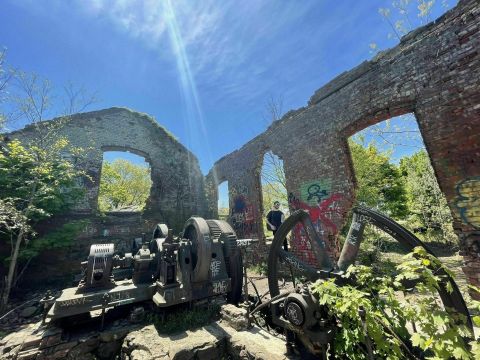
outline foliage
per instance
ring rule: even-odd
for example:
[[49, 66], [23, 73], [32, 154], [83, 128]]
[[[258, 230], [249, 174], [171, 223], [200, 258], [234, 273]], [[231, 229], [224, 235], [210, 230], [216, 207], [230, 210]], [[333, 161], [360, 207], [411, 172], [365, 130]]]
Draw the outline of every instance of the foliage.
[[71, 245], [73, 239], [83, 231], [89, 222], [86, 220], [75, 220], [62, 225], [62, 226], [51, 231], [46, 234], [35, 239], [35, 241], [31, 242], [20, 251], [19, 256], [19, 260], [27, 261], [32, 258], [38, 255], [43, 251], [48, 249], [49, 250], [66, 248]]
[[[480, 328], [480, 301], [470, 299], [469, 304], [469, 309], [477, 315], [472, 316], [472, 320], [474, 324], [477, 328]], [[480, 357], [480, 343], [479, 341], [475, 341], [470, 343], [472, 350], [471, 350], [473, 355], [475, 359], [479, 359]], [[468, 286], [473, 293], [475, 293], [480, 294], [480, 288], [472, 285], [468, 285]]]
[[[401, 37], [421, 25], [424, 25], [431, 21], [431, 14], [435, 8], [441, 8], [444, 10], [449, 7], [448, 0], [393, 0], [390, 7], [379, 8], [378, 11], [380, 15], [390, 28], [390, 32], [387, 33], [388, 38], [395, 39], [400, 42]], [[376, 43], [370, 43], [370, 49], [374, 52], [379, 51]]]
[[400, 162], [400, 170], [405, 180], [406, 185], [409, 211], [411, 213], [410, 222], [419, 224], [421, 228], [425, 229], [427, 233], [427, 238], [431, 238], [436, 235], [440, 238], [452, 242], [456, 239], [452, 225], [453, 220], [444, 195], [441, 191], [436, 180], [434, 172], [427, 154], [425, 150], [421, 150], [408, 157], [402, 158]]
[[25, 229], [26, 231], [30, 231], [30, 227], [28, 223], [28, 218], [26, 218], [22, 212], [16, 208], [14, 199], [9, 198], [5, 199], [0, 198], [0, 238], [2, 238], [1, 234], [2, 235], [10, 235], [20, 230], [21, 229]]
[[134, 164], [129, 161], [122, 159], [117, 159], [112, 162], [104, 161], [103, 163], [99, 191], [99, 197], [98, 202], [100, 211], [117, 211], [124, 210], [139, 211], [143, 209], [149, 196], [152, 183], [149, 168], [139, 165]]
[[264, 209], [264, 213], [262, 217], [263, 230], [265, 234], [271, 231], [267, 229], [266, 220], [266, 216], [272, 208], [274, 202], [279, 200], [280, 206], [279, 210], [283, 212], [285, 216], [288, 216], [289, 211], [288, 206], [288, 199], [287, 195], [286, 190], [282, 185], [277, 182], [273, 182], [262, 184], [262, 198]]
[[[50, 82], [34, 73], [24, 72], [5, 65], [5, 50], [0, 55], [0, 102], [4, 111], [0, 116], [0, 132], [17, 126], [16, 121], [22, 121], [21, 125], [30, 124], [33, 131], [28, 141], [22, 144], [17, 140], [4, 140], [0, 133], [0, 237], [8, 239], [11, 246], [8, 269], [0, 306], [0, 311], [4, 310], [8, 301], [11, 287], [26, 269], [27, 262], [18, 276], [17, 268], [20, 252], [35, 236], [35, 226], [37, 222], [68, 209], [83, 195], [83, 188], [77, 185], [78, 180], [89, 180], [83, 169], [84, 165], [83, 160], [84, 149], [72, 147], [62, 135], [60, 130], [70, 119], [69, 114], [81, 111], [96, 101], [94, 96], [87, 95], [83, 88], [76, 88], [69, 84], [63, 88], [64, 95], [55, 92]], [[60, 241], [58, 237], [49, 241], [39, 242], [35, 247], [39, 252], [43, 244], [51, 245], [55, 240]], [[54, 122], [44, 122], [45, 117], [57, 117]], [[64, 104], [56, 104], [57, 100]]]
[[252, 265], [248, 268], [248, 270], [256, 274], [261, 275], [267, 275], [267, 273], [268, 267], [266, 262], [259, 262], [259, 263]]
[[[317, 281], [312, 287], [313, 292], [318, 298], [320, 305], [324, 306], [329, 315], [336, 319], [338, 326], [335, 340], [337, 356], [347, 359], [368, 359], [367, 349], [361, 345], [370, 339], [375, 358], [399, 359], [420, 357], [419, 354], [423, 354], [429, 359], [443, 359], [447, 358], [464, 359], [473, 359], [479, 346], [479, 341], [472, 341], [469, 346], [464, 339], [473, 336], [465, 324], [466, 319], [459, 314], [449, 313], [437, 305], [438, 294], [437, 290], [443, 282], [449, 292], [453, 288], [443, 274], [450, 273], [436, 258], [430, 255], [422, 248], [418, 247], [411, 253], [404, 256], [404, 260], [396, 269], [398, 273], [395, 277], [374, 275], [371, 268], [364, 266], [351, 266], [344, 277], [355, 279], [356, 285], [337, 286], [333, 279]], [[414, 290], [405, 288], [403, 284], [405, 280], [416, 280]], [[416, 296], [405, 296], [405, 300], [399, 301], [399, 295], [401, 293], [413, 292]], [[360, 315], [360, 308], [365, 311], [364, 321]]]
[[279, 201], [281, 205], [282, 211], [287, 206], [288, 202], [288, 197], [284, 186], [278, 182], [273, 181], [271, 182], [267, 182], [262, 185], [262, 193], [264, 209], [264, 214], [268, 213], [271, 209], [275, 201]]
[[220, 207], [218, 210], [218, 217], [220, 220], [224, 220], [227, 221], [229, 214], [229, 208], [224, 207]]
[[396, 166], [390, 163], [391, 157], [390, 152], [381, 152], [373, 141], [366, 146], [364, 139], [360, 137], [358, 140], [349, 139], [349, 143], [357, 184], [357, 203], [376, 209], [398, 219], [405, 218], [408, 213], [408, 209], [406, 205], [406, 194], [404, 185], [400, 174]]
[[[264, 211], [263, 222], [264, 232], [267, 232], [265, 217], [275, 201], [279, 201], [281, 205], [281, 209], [286, 215], [288, 212], [288, 196], [285, 173], [282, 159], [271, 151], [267, 151], [264, 156], [260, 175], [262, 190], [262, 199]], [[276, 121], [280, 120], [283, 112], [283, 101], [282, 97], [276, 97], [270, 96], [265, 105], [265, 112], [264, 119], [268, 125]]]
[[153, 323], [159, 333], [172, 334], [200, 327], [208, 324], [212, 321], [218, 318], [219, 310], [218, 304], [207, 308], [201, 307], [197, 307], [190, 310], [186, 309], [178, 309], [170, 311], [163, 316], [163, 317], [158, 314], [147, 314], [147, 320]]
[[264, 210], [268, 212], [274, 201], [278, 201], [284, 206], [288, 204], [288, 197], [286, 185], [286, 178], [283, 166], [283, 161], [277, 156], [270, 151], [264, 154], [264, 160], [261, 172], [262, 192], [263, 198]]
[[26, 215], [30, 221], [38, 221], [65, 210], [73, 204], [83, 192], [76, 184], [77, 177], [85, 174], [81, 170], [77, 170], [72, 162], [64, 157], [66, 151], [73, 155], [80, 154], [78, 149], [69, 147], [68, 139], [60, 138], [47, 149], [33, 144], [28, 147], [21, 144], [20, 140], [14, 140], [7, 143], [0, 152], [0, 198], [14, 206], [19, 211]]
[[[48, 142], [49, 146], [45, 146], [45, 141], [37, 143], [33, 142], [27, 146], [22, 144], [19, 140], [14, 140], [1, 144], [0, 153], [0, 231], [4, 237], [9, 238], [12, 248], [9, 260], [9, 268], [4, 292], [2, 296], [2, 307], [6, 306], [11, 286], [16, 282], [15, 276], [22, 247], [27, 245], [36, 235], [34, 227], [37, 222], [67, 210], [83, 195], [83, 189], [76, 185], [80, 177], [85, 176], [85, 172], [75, 165], [75, 159], [81, 159], [81, 149], [71, 147], [66, 139], [61, 137], [57, 137]], [[35, 245], [31, 245], [30, 249], [35, 249], [30, 255], [29, 260], [42, 249], [44, 245], [51, 245], [53, 240], [59, 240], [55, 238], [42, 241]]]

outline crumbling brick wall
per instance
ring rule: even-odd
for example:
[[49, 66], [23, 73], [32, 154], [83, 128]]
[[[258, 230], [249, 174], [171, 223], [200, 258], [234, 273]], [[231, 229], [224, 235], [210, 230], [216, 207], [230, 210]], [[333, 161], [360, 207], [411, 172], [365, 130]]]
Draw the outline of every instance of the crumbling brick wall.
[[[62, 255], [56, 254], [52, 264], [48, 265], [50, 256], [44, 256], [32, 262], [32, 268], [46, 266], [52, 270], [47, 272], [54, 277], [65, 271], [70, 274], [73, 268], [77, 269], [79, 262], [87, 256], [89, 245], [98, 242], [114, 242], [120, 250], [129, 250], [128, 244], [145, 232], [150, 236], [156, 223], [165, 223], [177, 233], [181, 230], [186, 220], [193, 214], [204, 216], [206, 209], [206, 204], [204, 188], [204, 177], [200, 170], [197, 158], [152, 118], [146, 115], [123, 108], [111, 108], [103, 110], [72, 115], [66, 119], [55, 119], [38, 126], [28, 126], [22, 130], [6, 135], [10, 139], [17, 138], [26, 142], [38, 135], [38, 129], [47, 124], [62, 122], [58, 129], [58, 136], [65, 136], [73, 147], [80, 147], [84, 149], [87, 163], [87, 171], [92, 180], [84, 179], [83, 183], [87, 191], [84, 200], [79, 202], [70, 214], [50, 220], [45, 228], [50, 229], [72, 219], [81, 219], [88, 220], [90, 224], [73, 244], [71, 249]], [[127, 151], [144, 157], [151, 167], [152, 187], [146, 206], [142, 214], [136, 213], [129, 214], [123, 213], [98, 216], [98, 196], [103, 156], [104, 151]], [[35, 276], [35, 271], [24, 276]], [[44, 276], [44, 272], [38, 273]]]
[[[138, 113], [125, 108], [112, 108], [103, 110], [78, 114], [62, 119], [54, 119], [49, 122], [65, 122], [58, 130], [58, 136], [64, 136], [68, 139], [71, 146], [83, 148], [88, 161], [88, 173], [93, 181], [84, 181], [88, 190], [85, 200], [77, 205], [73, 213], [93, 214], [97, 212], [99, 184], [104, 151], [126, 151], [144, 157], [151, 167], [152, 186], [150, 195], [147, 201], [145, 213], [168, 223], [172, 226], [180, 224], [192, 214], [200, 214], [204, 212], [205, 204], [203, 176], [199, 167], [197, 158], [181, 144], [152, 118], [145, 114]], [[26, 141], [33, 137], [37, 136], [37, 126], [30, 125], [20, 131], [9, 134], [8, 138], [19, 138]]]
[[[264, 238], [261, 222], [262, 205], [259, 173], [264, 152], [271, 150], [283, 159], [291, 207], [309, 209], [312, 217], [320, 222], [332, 256], [338, 256], [337, 232], [341, 229], [355, 196], [355, 181], [347, 141], [348, 137], [369, 126], [389, 118], [408, 113], [415, 114], [441, 189], [445, 194], [454, 218], [454, 228], [460, 238], [465, 264], [464, 270], [471, 284], [480, 285], [480, 260], [479, 255], [480, 229], [480, 105], [480, 4], [477, 0], [461, 0], [458, 5], [434, 22], [406, 35], [397, 47], [381, 53], [374, 58], [339, 76], [315, 92], [306, 107], [291, 111], [241, 148], [217, 161], [207, 177], [210, 210], [215, 211], [217, 198], [216, 187], [219, 180], [229, 180], [230, 206], [240, 235]], [[313, 262], [313, 254], [301, 237], [294, 245], [294, 252], [306, 261]], [[252, 220], [248, 213], [256, 215]]]

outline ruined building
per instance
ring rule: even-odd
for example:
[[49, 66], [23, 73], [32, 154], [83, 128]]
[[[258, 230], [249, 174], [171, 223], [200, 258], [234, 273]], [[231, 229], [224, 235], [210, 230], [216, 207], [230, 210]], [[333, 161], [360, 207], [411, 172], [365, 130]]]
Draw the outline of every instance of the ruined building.
[[[217, 212], [217, 185], [225, 180], [229, 181], [229, 193], [232, 212], [231, 217], [239, 236], [264, 238], [261, 220], [262, 209], [260, 169], [264, 153], [270, 150], [283, 159], [291, 206], [295, 208], [315, 209], [314, 218], [323, 222], [332, 255], [337, 253], [336, 239], [355, 198], [355, 181], [347, 141], [350, 136], [371, 125], [398, 115], [413, 113], [416, 118], [441, 189], [446, 196], [454, 219], [454, 227], [460, 239], [461, 252], [465, 261], [464, 271], [471, 284], [480, 285], [480, 32], [480, 4], [478, 0], [460, 0], [458, 5], [434, 22], [404, 36], [399, 45], [340, 75], [314, 93], [306, 106], [288, 113], [242, 147], [218, 160], [204, 180], [194, 156], [148, 117], [123, 109], [112, 109], [77, 115], [63, 131], [77, 145], [93, 145], [92, 158], [107, 150], [128, 150], [143, 156], [151, 163], [153, 185], [146, 212], [142, 218], [138, 215], [131, 228], [120, 221], [108, 218], [103, 223], [96, 218], [83, 237], [89, 241], [99, 237], [110, 237], [125, 234], [131, 237], [145, 222], [155, 218], [163, 222], [182, 221], [192, 213], [210, 217]], [[96, 207], [98, 187], [89, 187], [88, 201], [79, 213], [87, 214]], [[294, 247], [296, 254], [307, 260], [311, 257], [310, 250], [299, 241]], [[101, 165], [101, 155], [91, 168], [92, 176], [97, 181]], [[28, 136], [28, 128], [14, 136]]]

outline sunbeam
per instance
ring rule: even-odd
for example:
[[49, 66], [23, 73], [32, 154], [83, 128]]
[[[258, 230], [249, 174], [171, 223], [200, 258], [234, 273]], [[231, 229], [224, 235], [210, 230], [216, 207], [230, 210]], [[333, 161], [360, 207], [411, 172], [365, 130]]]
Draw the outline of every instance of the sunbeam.
[[[177, 68], [180, 82], [180, 86], [185, 107], [184, 112], [184, 118], [187, 136], [187, 142], [190, 146], [194, 137], [200, 136], [203, 140], [209, 161], [212, 161], [211, 149], [209, 144], [207, 132], [194, 77], [192, 73], [188, 57], [186, 52], [184, 42], [178, 24], [174, 8], [170, 0], [164, 0], [164, 6], [165, 22], [176, 60]], [[200, 134], [196, 133], [199, 129]], [[191, 165], [189, 162], [189, 169]]]

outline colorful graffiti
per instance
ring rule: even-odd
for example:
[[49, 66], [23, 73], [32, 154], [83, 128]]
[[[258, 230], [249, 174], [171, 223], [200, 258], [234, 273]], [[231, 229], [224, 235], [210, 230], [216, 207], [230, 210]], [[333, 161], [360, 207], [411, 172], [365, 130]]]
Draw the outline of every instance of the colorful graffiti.
[[459, 211], [462, 221], [476, 228], [480, 228], [480, 176], [465, 179], [457, 184], [456, 192], [457, 190], [457, 196], [456, 205]]
[[302, 184], [300, 188], [300, 194], [302, 201], [310, 205], [315, 206], [320, 202], [328, 197], [330, 193], [331, 187], [331, 181], [327, 180], [321, 180], [319, 181], [313, 181], [307, 182]]
[[231, 212], [230, 221], [238, 237], [243, 238], [258, 238], [257, 231], [256, 216], [256, 212], [252, 204], [250, 204], [244, 195], [238, 195], [233, 198], [233, 204]]
[[[304, 183], [300, 188], [300, 200], [292, 193], [289, 194], [289, 203], [292, 210], [302, 209], [308, 212], [315, 229], [325, 244], [329, 253], [336, 253], [338, 249], [334, 248], [335, 244], [335, 238], [339, 230], [337, 225], [343, 216], [343, 207], [341, 204], [344, 198], [342, 194], [338, 193], [331, 193], [331, 182], [327, 180], [325, 181], [312, 181]], [[294, 249], [303, 260], [311, 264], [315, 264], [316, 260], [311, 247], [312, 246], [301, 224], [297, 224], [294, 230], [293, 239], [293, 245]]]

